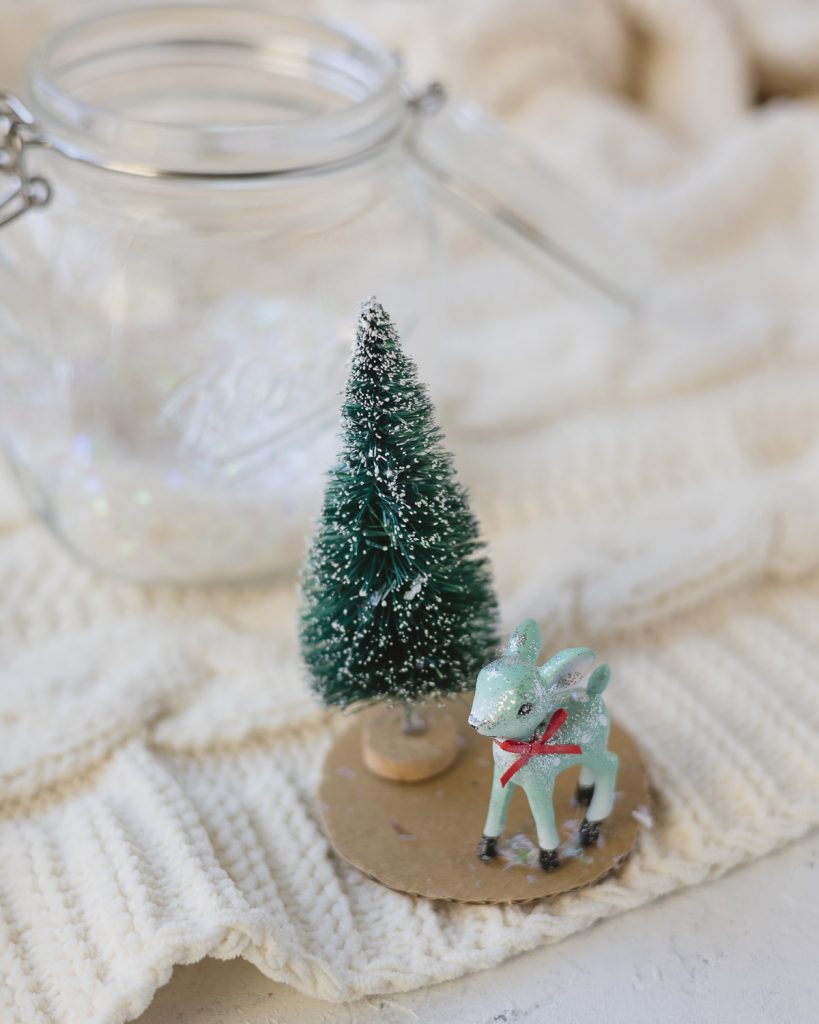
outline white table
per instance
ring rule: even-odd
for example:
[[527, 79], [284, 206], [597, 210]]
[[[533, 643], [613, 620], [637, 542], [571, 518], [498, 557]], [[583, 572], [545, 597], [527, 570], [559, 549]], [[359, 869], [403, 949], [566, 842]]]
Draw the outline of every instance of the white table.
[[819, 1020], [819, 832], [781, 851], [717, 880], [605, 922], [558, 945], [531, 952], [491, 970], [431, 988], [396, 996], [376, 997], [341, 1006], [310, 999], [270, 981], [244, 961], [220, 962], [208, 960], [194, 966], [177, 969], [170, 984], [159, 993], [138, 1024], [372, 1024], [547, 1024], [809, 1024]]

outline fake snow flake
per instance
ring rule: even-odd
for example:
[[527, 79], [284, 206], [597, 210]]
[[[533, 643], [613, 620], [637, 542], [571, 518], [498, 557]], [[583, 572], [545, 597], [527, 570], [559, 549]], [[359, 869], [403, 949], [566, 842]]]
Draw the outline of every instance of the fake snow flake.
[[632, 811], [632, 817], [647, 829], [650, 830], [653, 828], [653, 817], [649, 808], [645, 805], [641, 805]]
[[425, 577], [418, 575], [410, 587], [403, 596], [405, 601], [412, 601], [420, 592], [424, 583], [424, 578]]
[[499, 855], [506, 861], [506, 868], [518, 866], [533, 867], [538, 865], [539, 849], [526, 834], [518, 833], [505, 842], [501, 844], [498, 850]]
[[574, 832], [566, 841], [559, 846], [559, 853], [562, 858], [571, 859], [575, 859], [583, 863], [591, 863], [591, 857], [586, 853], [585, 848], [581, 845], [578, 832]]

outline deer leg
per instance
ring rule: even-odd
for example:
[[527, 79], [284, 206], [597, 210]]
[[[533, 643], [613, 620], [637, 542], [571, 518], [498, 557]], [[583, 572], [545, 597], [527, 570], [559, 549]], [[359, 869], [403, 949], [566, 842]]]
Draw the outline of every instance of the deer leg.
[[537, 787], [533, 786], [526, 791], [532, 813], [534, 817], [540, 853], [540, 866], [547, 871], [556, 869], [560, 863], [558, 853], [559, 838], [556, 825], [553, 803], [553, 791], [554, 779], [550, 784]]
[[582, 806], [588, 806], [591, 802], [594, 793], [595, 779], [594, 773], [590, 767], [585, 764], [581, 766], [579, 780], [575, 796], [576, 802]]
[[482, 835], [477, 848], [477, 857], [486, 862], [490, 861], [497, 856], [497, 840], [504, 830], [513, 787], [510, 783], [504, 788], [500, 781], [501, 773], [496, 769], [494, 775], [487, 816]]
[[618, 763], [618, 757], [608, 751], [600, 760], [595, 776], [595, 783], [594, 792], [587, 813], [580, 830], [580, 838], [582, 846], [589, 846], [597, 842], [600, 830], [600, 824], [610, 813], [613, 805], [614, 793]]

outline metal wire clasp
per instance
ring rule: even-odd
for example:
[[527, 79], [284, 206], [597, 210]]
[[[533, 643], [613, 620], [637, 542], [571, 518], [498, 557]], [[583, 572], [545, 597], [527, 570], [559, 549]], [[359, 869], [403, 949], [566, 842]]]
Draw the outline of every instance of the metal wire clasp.
[[26, 169], [26, 151], [29, 146], [44, 146], [44, 140], [36, 132], [31, 114], [20, 100], [13, 95], [0, 90], [0, 179], [6, 175], [13, 180], [13, 191], [0, 201], [0, 227], [11, 222], [31, 208], [45, 206], [51, 198], [51, 187], [43, 177], [29, 176]]
[[407, 94], [407, 105], [412, 112], [426, 116], [431, 116], [437, 113], [445, 104], [447, 97], [445, 88], [439, 81], [432, 81], [420, 90]]

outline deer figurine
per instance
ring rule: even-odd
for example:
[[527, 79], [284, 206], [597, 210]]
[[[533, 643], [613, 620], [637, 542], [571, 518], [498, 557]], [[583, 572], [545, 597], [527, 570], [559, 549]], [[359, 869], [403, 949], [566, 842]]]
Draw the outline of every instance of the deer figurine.
[[582, 846], [592, 845], [599, 838], [600, 824], [612, 809], [619, 758], [607, 749], [610, 717], [602, 696], [611, 675], [608, 666], [600, 665], [591, 675], [585, 688], [580, 686], [596, 657], [590, 648], [570, 648], [559, 652], [538, 668], [536, 662], [543, 642], [538, 624], [530, 619], [518, 626], [502, 656], [480, 671], [468, 723], [482, 735], [493, 737], [494, 774], [487, 818], [476, 854], [487, 863], [497, 856], [497, 841], [503, 831], [513, 787], [524, 789], [534, 818], [540, 850], [539, 863], [546, 872], [559, 867], [559, 840], [552, 801], [556, 776], [570, 767], [581, 766], [577, 800], [588, 808], [579, 832]]

